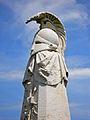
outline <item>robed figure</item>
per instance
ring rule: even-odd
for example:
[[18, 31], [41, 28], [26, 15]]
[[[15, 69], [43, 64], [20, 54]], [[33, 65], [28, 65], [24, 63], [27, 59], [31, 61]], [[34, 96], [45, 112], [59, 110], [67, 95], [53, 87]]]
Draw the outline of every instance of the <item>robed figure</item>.
[[23, 83], [24, 89], [25, 87], [24, 98], [22, 108], [21, 116], [21, 120], [70, 120], [70, 116], [68, 102], [66, 91], [66, 87], [68, 82], [68, 71], [65, 62], [64, 57], [64, 53], [66, 46], [66, 35], [63, 24], [61, 22], [56, 16], [50, 13], [44, 12], [46, 13], [40, 13], [30, 18], [26, 23], [28, 23], [32, 21], [35, 21], [40, 24], [40, 28], [38, 32], [35, 35], [33, 40], [32, 45], [30, 56], [26, 69], [24, 76]]

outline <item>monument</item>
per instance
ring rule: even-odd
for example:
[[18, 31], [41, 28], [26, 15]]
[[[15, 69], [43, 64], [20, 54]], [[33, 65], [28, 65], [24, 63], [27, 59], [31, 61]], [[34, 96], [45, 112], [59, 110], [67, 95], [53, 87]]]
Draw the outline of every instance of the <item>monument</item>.
[[38, 32], [35, 34], [34, 39], [32, 43], [31, 53], [30, 54], [30, 58], [28, 62], [24, 76], [23, 83], [23, 85], [25, 89], [24, 98], [22, 108], [21, 116], [21, 120], [70, 120], [70, 115], [68, 101], [66, 90], [66, 88], [68, 81], [68, 71], [65, 62], [64, 57], [64, 53], [66, 46], [66, 34], [62, 22], [54, 15], [52, 13], [44, 12], [45, 13], [40, 13], [32, 17], [28, 20], [27, 19], [26, 24], [32, 21], [35, 21], [40, 24], [40, 28]]

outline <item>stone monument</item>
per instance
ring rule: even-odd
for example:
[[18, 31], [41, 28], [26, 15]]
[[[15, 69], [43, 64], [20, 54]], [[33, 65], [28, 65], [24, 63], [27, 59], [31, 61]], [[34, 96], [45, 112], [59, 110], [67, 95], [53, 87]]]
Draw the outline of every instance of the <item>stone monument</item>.
[[66, 46], [66, 34], [62, 22], [54, 15], [52, 13], [44, 12], [45, 13], [40, 13], [32, 17], [28, 20], [27, 19], [26, 24], [32, 21], [35, 21], [40, 24], [40, 28], [38, 32], [35, 34], [34, 39], [32, 43], [31, 53], [30, 54], [30, 58], [28, 62], [24, 76], [23, 83], [23, 85], [25, 89], [24, 98], [22, 108], [21, 116], [21, 120], [70, 120], [70, 115], [68, 101], [67, 97], [66, 88], [68, 81], [68, 71], [65, 62], [64, 57], [64, 53]]

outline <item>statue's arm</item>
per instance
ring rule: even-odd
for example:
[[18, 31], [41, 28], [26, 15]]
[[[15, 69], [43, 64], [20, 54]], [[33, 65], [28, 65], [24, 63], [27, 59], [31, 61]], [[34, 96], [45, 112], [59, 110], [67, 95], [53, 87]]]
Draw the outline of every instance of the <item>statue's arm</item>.
[[30, 57], [28, 61], [28, 63], [26, 67], [26, 69], [24, 75], [23, 82], [22, 83], [25, 87], [25, 83], [26, 84], [31, 81], [31, 78], [33, 74], [33, 71], [35, 62], [35, 58], [34, 57]]

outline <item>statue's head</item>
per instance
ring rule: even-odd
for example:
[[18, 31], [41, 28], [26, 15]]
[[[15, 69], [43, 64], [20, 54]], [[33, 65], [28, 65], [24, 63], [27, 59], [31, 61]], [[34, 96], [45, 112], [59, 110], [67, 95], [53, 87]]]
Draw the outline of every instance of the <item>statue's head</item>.
[[54, 15], [52, 13], [44, 12], [45, 13], [40, 13], [32, 17], [28, 20], [27, 19], [26, 24], [32, 21], [36, 21], [39, 25], [40, 23], [40, 29], [46, 28], [50, 28], [51, 29], [55, 32], [56, 32], [58, 36], [62, 43], [62, 49], [64, 50], [66, 46], [66, 33], [63, 25], [61, 21]]
[[53, 30], [54, 32], [56, 30], [54, 25], [52, 23], [48, 18], [44, 18], [39, 22], [40, 26], [40, 29], [47, 28], [49, 28]]

